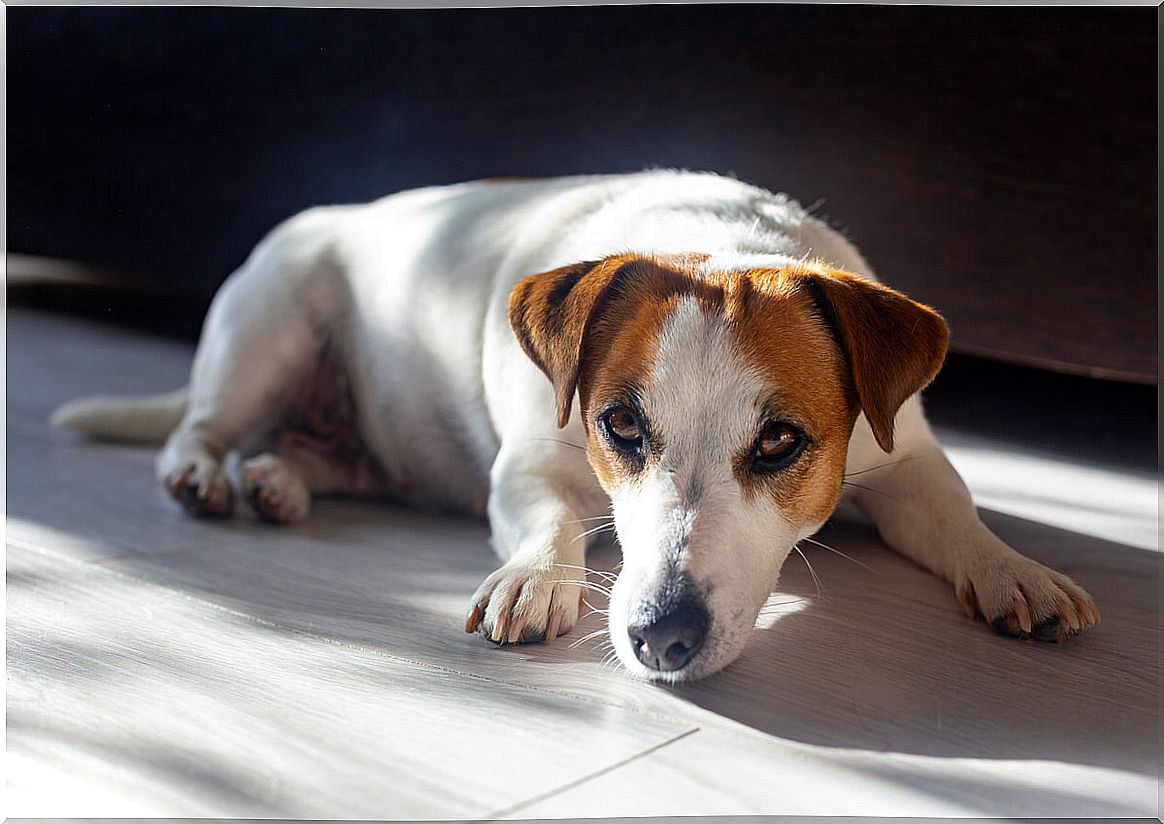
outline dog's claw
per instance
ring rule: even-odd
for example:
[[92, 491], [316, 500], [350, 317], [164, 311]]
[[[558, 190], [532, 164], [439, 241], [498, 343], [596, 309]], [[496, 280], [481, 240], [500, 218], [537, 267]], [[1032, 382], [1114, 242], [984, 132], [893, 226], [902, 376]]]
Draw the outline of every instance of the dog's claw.
[[503, 611], [499, 616], [496, 622], [490, 639], [495, 643], [504, 644], [506, 636], [506, 632], [509, 616], [508, 611]]
[[1018, 626], [1021, 631], [1029, 634], [1032, 630], [1032, 619], [1026, 601], [1021, 599], [1016, 599], [1012, 608], [1012, 613], [1017, 620]]
[[508, 634], [507, 642], [511, 644], [520, 642], [525, 623], [523, 617], [517, 616], [512, 621]]
[[553, 611], [548, 621], [545, 639], [548, 642], [554, 640], [559, 634], [564, 617], [564, 613], [559, 609]]
[[480, 604], [474, 604], [466, 616], [464, 628], [466, 633], [472, 633], [476, 632], [483, 614]]
[[1065, 604], [1059, 604], [1057, 611], [1060, 619], [1062, 620], [1072, 633], [1078, 632], [1083, 626], [1082, 622], [1073, 604], [1069, 603]]

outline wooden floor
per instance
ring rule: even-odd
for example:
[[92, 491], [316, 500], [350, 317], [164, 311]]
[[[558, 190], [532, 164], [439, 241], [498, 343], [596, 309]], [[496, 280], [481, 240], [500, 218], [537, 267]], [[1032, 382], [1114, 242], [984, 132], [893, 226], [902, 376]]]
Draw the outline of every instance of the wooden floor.
[[[721, 814], [1144, 816], [1157, 815], [1157, 480], [1030, 452], [982, 433], [942, 432], [956, 462], [989, 510], [983, 516], [1011, 544], [1069, 573], [1098, 597], [1105, 623], [1061, 647], [1002, 639], [964, 618], [949, 587], [882, 547], [866, 524], [842, 521], [825, 528], [824, 539], [862, 564], [816, 549], [809, 553], [821, 591], [798, 558], [790, 563], [744, 655], [724, 673], [694, 685], [667, 689], [633, 680], [607, 663], [601, 641], [572, 642], [602, 625], [599, 613], [554, 644], [498, 648], [460, 631], [466, 599], [494, 566], [484, 523], [419, 515], [371, 503], [328, 501], [301, 527], [267, 527], [244, 515], [224, 522], [199, 522], [180, 515], [153, 482], [151, 450], [85, 442], [46, 426], [46, 414], [60, 401], [85, 393], [165, 390], [183, 384], [191, 353], [188, 347], [75, 320], [10, 309], [7, 330], [7, 814], [11, 816], [170, 816], [459, 819]], [[592, 554], [591, 565], [610, 569], [617, 552], [609, 546]]]

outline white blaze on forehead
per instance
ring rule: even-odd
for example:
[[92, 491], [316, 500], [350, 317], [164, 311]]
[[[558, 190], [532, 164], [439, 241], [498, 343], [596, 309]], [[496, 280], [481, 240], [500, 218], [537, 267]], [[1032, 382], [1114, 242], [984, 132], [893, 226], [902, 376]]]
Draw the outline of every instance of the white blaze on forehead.
[[763, 383], [757, 371], [740, 356], [722, 314], [704, 312], [693, 296], [681, 300], [661, 330], [657, 350], [640, 398], [649, 433], [664, 445], [660, 460], [632, 483], [622, 484], [613, 496], [617, 530], [628, 560], [645, 550], [650, 555], [686, 546], [699, 517], [705, 529], [727, 514], [733, 503], [741, 504], [741, 491], [732, 469], [733, 459], [757, 434]]
[[758, 370], [740, 355], [722, 313], [705, 313], [693, 296], [681, 301], [661, 331], [657, 352], [642, 401], [649, 425], [667, 444], [662, 468], [677, 470], [682, 468], [711, 474], [708, 480], [730, 477], [732, 457], [756, 435], [760, 418], [764, 384]]

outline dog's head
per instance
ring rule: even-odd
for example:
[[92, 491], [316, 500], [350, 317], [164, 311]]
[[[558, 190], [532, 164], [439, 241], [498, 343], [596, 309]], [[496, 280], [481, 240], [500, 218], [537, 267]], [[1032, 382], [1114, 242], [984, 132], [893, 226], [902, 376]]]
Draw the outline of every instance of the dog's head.
[[738, 656], [785, 560], [797, 542], [819, 528], [839, 502], [849, 439], [858, 414], [864, 413], [881, 448], [892, 451], [895, 414], [903, 402], [933, 379], [945, 356], [948, 329], [937, 313], [888, 288], [820, 264], [716, 272], [707, 256], [649, 257], [630, 255], [574, 265], [528, 278], [515, 287], [509, 301], [510, 323], [526, 353], [550, 379], [556, 392], [558, 426], [566, 426], [577, 393], [590, 463], [610, 498], [624, 564], [612, 591], [609, 618], [613, 646], [628, 669], [659, 680], [687, 680], [714, 672]]

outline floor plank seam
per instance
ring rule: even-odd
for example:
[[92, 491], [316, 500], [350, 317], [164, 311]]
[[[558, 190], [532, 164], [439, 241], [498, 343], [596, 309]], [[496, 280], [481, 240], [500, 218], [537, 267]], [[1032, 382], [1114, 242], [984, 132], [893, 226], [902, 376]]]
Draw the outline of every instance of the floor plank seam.
[[147, 586], [228, 615], [249, 621], [260, 626], [345, 649], [369, 654], [387, 661], [420, 667], [436, 673], [456, 675], [482, 682], [512, 687], [526, 691], [579, 701], [596, 706], [632, 712], [640, 716], [674, 722], [674, 716], [629, 704], [617, 704], [570, 692], [564, 692], [514, 681], [505, 680], [391, 654], [380, 649], [334, 638], [287, 625], [195, 596], [186, 591], [102, 565], [105, 558], [95, 561], [88, 561], [57, 553], [48, 548], [15, 538], [7, 538], [6, 543], [11, 546], [62, 562], [89, 569], [97, 569], [116, 578]]
[[561, 786], [542, 793], [513, 805], [490, 813], [472, 821], [477, 822], [496, 820], [549, 799], [555, 796], [574, 789], [603, 776], [608, 775], [619, 769], [659, 751], [702, 730], [701, 726], [695, 726], [661, 742], [612, 764], [573, 780]]

